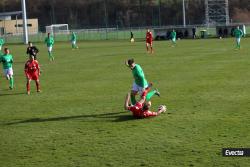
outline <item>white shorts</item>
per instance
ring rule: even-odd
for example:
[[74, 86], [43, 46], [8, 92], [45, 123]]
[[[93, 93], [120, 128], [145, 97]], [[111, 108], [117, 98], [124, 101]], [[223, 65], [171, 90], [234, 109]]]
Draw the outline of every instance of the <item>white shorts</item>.
[[76, 41], [72, 41], [72, 44], [75, 45], [76, 45]]
[[132, 86], [132, 91], [140, 92], [139, 93], [141, 96], [143, 92], [143, 90], [146, 88], [144, 88], [140, 86], [139, 86], [134, 82]]
[[3, 71], [5, 76], [8, 77], [14, 76], [13, 75], [13, 69], [11, 68], [7, 69], [3, 69], [5, 70]]
[[240, 43], [241, 38], [236, 38], [236, 42], [239, 43]]
[[53, 51], [52, 50], [52, 46], [49, 46], [48, 49], [49, 52]]

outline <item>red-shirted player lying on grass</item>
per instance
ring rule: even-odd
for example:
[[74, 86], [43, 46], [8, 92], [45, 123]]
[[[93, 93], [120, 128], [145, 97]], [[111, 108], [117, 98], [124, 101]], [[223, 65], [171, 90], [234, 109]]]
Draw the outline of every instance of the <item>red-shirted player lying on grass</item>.
[[25, 67], [24, 69], [27, 80], [27, 85], [26, 83], [27, 91], [28, 96], [30, 93], [30, 84], [31, 80], [34, 80], [36, 83], [37, 92], [40, 92], [40, 85], [39, 80], [40, 72], [40, 68], [37, 60], [35, 60], [33, 55], [31, 55], [29, 60], [25, 63]]
[[164, 105], [160, 105], [157, 112], [155, 112], [149, 111], [149, 110], [151, 106], [151, 101], [146, 101], [146, 95], [150, 88], [144, 91], [142, 96], [140, 100], [134, 105], [131, 105], [129, 104], [130, 100], [130, 93], [128, 93], [126, 97], [124, 106], [125, 110], [128, 110], [132, 112], [134, 117], [137, 118], [145, 118], [150, 117], [157, 116], [162, 113], [166, 111], [166, 106]]

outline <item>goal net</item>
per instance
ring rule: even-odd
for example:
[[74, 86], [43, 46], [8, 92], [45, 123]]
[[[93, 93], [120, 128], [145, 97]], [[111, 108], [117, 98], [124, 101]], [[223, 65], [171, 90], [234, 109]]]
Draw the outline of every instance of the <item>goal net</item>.
[[51, 33], [52, 35], [55, 34], [68, 34], [69, 32], [68, 28], [68, 24], [52, 24], [54, 25], [46, 26], [46, 33]]

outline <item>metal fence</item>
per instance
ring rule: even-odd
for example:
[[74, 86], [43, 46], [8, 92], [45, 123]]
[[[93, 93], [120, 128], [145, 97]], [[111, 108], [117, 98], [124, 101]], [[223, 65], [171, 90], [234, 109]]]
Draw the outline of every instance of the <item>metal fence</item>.
[[[78, 41], [95, 40], [129, 40], [131, 31], [133, 32], [135, 40], [144, 40], [146, 31], [148, 28], [152, 29], [161, 28], [166, 28], [177, 27], [179, 26], [163, 26], [162, 27], [144, 27], [122, 28], [110, 28], [88, 29], [83, 29], [71, 30], [75, 32], [76, 32]], [[201, 35], [200, 31], [206, 30], [208, 38], [209, 37], [216, 37], [216, 27], [208, 27], [200, 25], [189, 26], [191, 27], [196, 27], [196, 36], [199, 38]], [[2, 37], [4, 38], [6, 43], [23, 43], [23, 38], [22, 34], [4, 34]], [[40, 33], [42, 32], [35, 34], [29, 34], [29, 41], [36, 42], [44, 42], [44, 40], [47, 35], [46, 33]], [[61, 41], [63, 42], [70, 41], [71, 36], [70, 33], [55, 33], [54, 36], [55, 41]], [[250, 31], [250, 24], [247, 24], [246, 28], [246, 32], [249, 33]]]

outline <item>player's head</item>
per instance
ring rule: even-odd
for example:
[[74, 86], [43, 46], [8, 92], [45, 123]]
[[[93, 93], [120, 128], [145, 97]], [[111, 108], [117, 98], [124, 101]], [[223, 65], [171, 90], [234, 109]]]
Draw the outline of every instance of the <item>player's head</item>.
[[30, 46], [34, 45], [32, 43], [32, 42], [29, 41], [28, 44]]
[[239, 26], [237, 26], [237, 29], [239, 29]]
[[9, 54], [10, 52], [9, 48], [5, 47], [7, 48], [4, 48], [4, 52], [5, 54]]
[[150, 32], [150, 29], [147, 29], [147, 32]]
[[147, 101], [149, 102], [145, 102], [144, 101], [142, 110], [145, 111], [150, 109], [151, 105], [151, 101]]
[[133, 58], [129, 59], [128, 59], [126, 63], [127, 64], [129, 68], [133, 69], [135, 65], [135, 62]]

